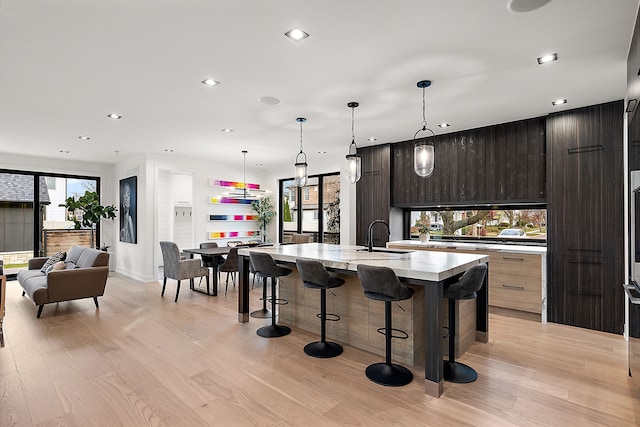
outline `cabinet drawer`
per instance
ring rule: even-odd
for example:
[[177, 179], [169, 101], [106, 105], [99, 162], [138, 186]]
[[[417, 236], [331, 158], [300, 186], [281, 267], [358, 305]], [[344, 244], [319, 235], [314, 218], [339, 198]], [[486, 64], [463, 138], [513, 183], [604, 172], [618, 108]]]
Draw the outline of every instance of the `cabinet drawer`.
[[541, 287], [542, 279], [541, 256], [539, 255], [492, 252], [490, 256], [489, 283], [489, 305], [537, 313], [541, 313], [542, 294]]

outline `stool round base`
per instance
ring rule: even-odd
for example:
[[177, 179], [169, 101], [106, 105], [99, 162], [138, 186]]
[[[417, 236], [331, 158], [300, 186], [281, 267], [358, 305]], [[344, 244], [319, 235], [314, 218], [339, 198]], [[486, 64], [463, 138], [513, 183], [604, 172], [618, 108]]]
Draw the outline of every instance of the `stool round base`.
[[343, 347], [339, 344], [332, 342], [322, 341], [318, 341], [307, 344], [304, 348], [304, 352], [309, 356], [319, 358], [330, 358], [335, 357], [343, 353]]
[[254, 311], [250, 313], [250, 316], [254, 318], [271, 318], [272, 315], [271, 310], [267, 309], [260, 309]]
[[409, 384], [413, 380], [413, 375], [410, 370], [403, 366], [396, 364], [389, 364], [380, 362], [382, 363], [376, 363], [368, 366], [365, 371], [367, 377], [372, 381], [381, 385], [397, 387]]
[[477, 372], [469, 366], [462, 363], [456, 362], [444, 361], [443, 379], [446, 381], [456, 383], [468, 383], [472, 382], [476, 380], [478, 376]]
[[289, 334], [291, 331], [290, 327], [279, 325], [270, 325], [259, 328], [256, 332], [259, 336], [266, 337], [266, 338], [281, 337]]

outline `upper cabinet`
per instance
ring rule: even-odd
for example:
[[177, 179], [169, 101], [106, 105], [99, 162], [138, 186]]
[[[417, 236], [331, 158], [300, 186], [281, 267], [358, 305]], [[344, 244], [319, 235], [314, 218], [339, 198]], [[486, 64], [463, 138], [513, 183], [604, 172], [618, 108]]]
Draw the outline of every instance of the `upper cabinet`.
[[413, 167], [413, 140], [392, 145], [392, 205], [396, 207], [416, 207], [440, 205], [525, 203], [542, 203], [546, 202], [545, 177], [545, 118], [535, 118], [520, 121], [442, 135], [438, 135], [435, 140], [435, 169], [432, 176], [424, 179], [416, 174]]
[[[362, 157], [362, 175], [357, 184], [357, 191], [356, 200], [357, 210], [356, 233], [356, 245], [366, 245], [368, 238], [367, 233], [369, 224], [374, 220], [381, 219], [389, 223], [390, 209], [390, 194], [389, 190], [390, 174], [390, 155], [391, 149], [388, 144], [361, 148], [357, 151]], [[389, 235], [384, 227], [376, 227], [373, 231], [373, 246], [384, 246], [389, 240]]]
[[174, 195], [174, 204], [176, 205], [191, 206], [193, 201], [193, 178], [191, 174], [177, 173], [173, 173]]

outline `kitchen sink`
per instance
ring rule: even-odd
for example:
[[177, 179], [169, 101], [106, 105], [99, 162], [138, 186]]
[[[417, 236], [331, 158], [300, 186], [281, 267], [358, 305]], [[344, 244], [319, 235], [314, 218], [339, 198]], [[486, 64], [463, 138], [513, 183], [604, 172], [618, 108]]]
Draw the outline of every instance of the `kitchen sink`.
[[[396, 250], [392, 249], [374, 248], [373, 248], [371, 252], [387, 253], [394, 254], [406, 254], [414, 252], [415, 251]], [[368, 248], [363, 248], [359, 249], [356, 249], [356, 251], [363, 252], [369, 252]]]

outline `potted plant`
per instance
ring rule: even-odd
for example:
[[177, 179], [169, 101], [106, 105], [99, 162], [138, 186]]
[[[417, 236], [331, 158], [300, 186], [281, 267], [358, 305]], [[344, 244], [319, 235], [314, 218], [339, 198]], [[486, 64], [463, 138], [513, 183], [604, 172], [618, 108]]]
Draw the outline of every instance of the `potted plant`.
[[418, 224], [418, 226], [419, 238], [421, 242], [425, 242], [429, 240], [430, 235], [429, 234], [429, 227], [426, 223], [422, 222]]
[[276, 213], [274, 209], [273, 204], [272, 195], [267, 196], [256, 200], [251, 203], [251, 209], [257, 213], [258, 217], [261, 227], [262, 238], [263, 242], [267, 242], [266, 230], [267, 224], [275, 217]]
[[91, 247], [95, 249], [95, 233], [94, 235], [95, 225], [102, 219], [115, 219], [115, 213], [117, 210], [114, 205], [106, 206], [101, 205], [97, 192], [87, 191], [84, 194], [76, 199], [73, 197], [66, 198], [65, 203], [58, 206], [66, 208], [69, 214], [69, 219], [74, 222], [74, 227], [77, 231], [83, 227], [91, 229]]

